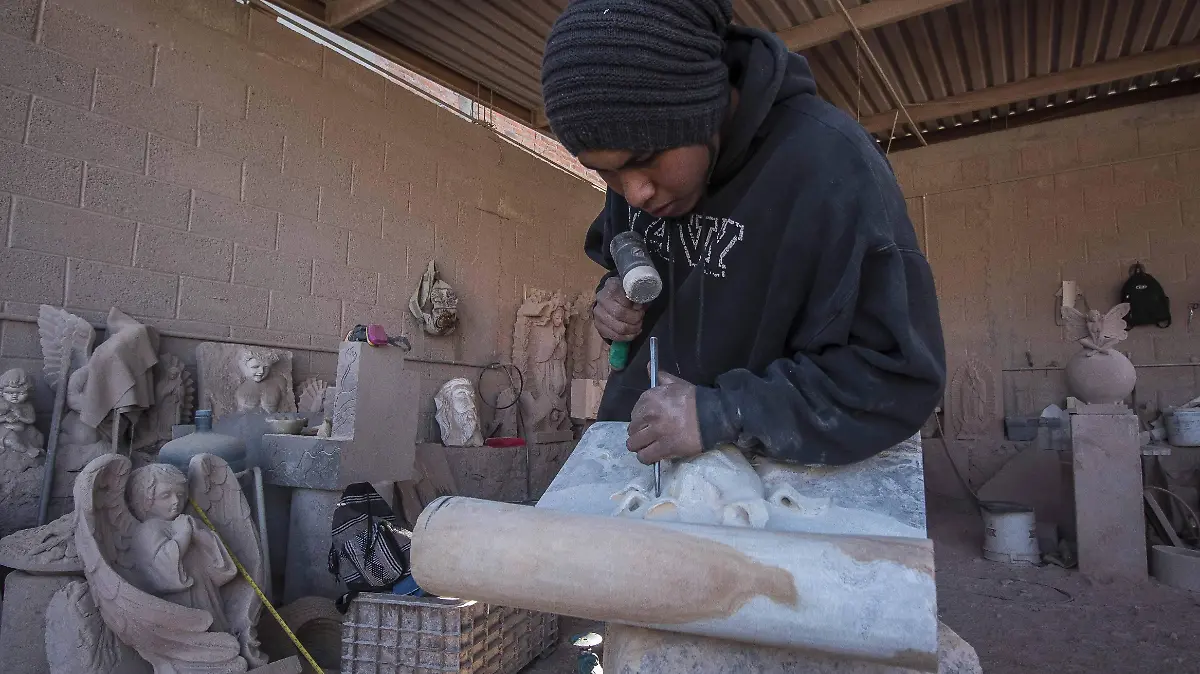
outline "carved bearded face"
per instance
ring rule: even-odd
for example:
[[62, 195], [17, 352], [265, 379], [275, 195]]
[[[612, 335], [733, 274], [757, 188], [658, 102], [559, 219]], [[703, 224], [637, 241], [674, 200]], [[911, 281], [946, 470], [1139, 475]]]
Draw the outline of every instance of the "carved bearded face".
[[250, 357], [243, 360], [241, 364], [241, 371], [246, 378], [257, 382], [262, 382], [270, 375], [271, 366], [269, 363], [256, 357]]

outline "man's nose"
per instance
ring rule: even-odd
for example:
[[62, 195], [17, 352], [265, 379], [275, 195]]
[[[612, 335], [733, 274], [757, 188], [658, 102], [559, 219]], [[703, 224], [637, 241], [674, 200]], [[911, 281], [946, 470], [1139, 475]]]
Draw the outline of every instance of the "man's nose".
[[623, 190], [623, 196], [630, 205], [640, 210], [650, 203], [655, 193], [654, 183], [644, 175], [638, 172], [630, 172], [622, 176]]

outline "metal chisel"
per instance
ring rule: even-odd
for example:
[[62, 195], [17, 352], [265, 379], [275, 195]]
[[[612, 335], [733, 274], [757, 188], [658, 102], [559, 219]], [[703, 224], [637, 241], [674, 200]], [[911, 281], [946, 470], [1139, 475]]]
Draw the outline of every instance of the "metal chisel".
[[[650, 360], [650, 388], [657, 387], [659, 363], [657, 338], [653, 336], [649, 338]], [[655, 498], [661, 497], [661, 462], [654, 463], [654, 480]]]

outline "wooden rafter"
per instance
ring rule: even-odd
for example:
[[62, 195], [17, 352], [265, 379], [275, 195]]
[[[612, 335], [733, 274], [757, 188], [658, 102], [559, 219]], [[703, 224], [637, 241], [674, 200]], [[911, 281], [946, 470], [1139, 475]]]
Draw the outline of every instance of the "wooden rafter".
[[329, 28], [340, 29], [392, 3], [394, 0], [326, 0], [325, 11], [325, 23]]
[[[876, 0], [849, 10], [850, 17], [859, 29], [865, 31], [901, 21], [916, 16], [962, 2], [964, 0]], [[836, 40], [843, 35], [851, 32], [851, 26], [840, 13], [835, 13], [776, 33], [793, 52]]]
[[[927, 103], [906, 106], [914, 121], [919, 123], [957, 116], [1050, 95], [1144, 75], [1200, 62], [1200, 44], [1189, 44], [1098, 63], [1053, 74], [980, 90]], [[897, 111], [888, 111], [860, 120], [871, 133], [887, 132], [892, 126]]]

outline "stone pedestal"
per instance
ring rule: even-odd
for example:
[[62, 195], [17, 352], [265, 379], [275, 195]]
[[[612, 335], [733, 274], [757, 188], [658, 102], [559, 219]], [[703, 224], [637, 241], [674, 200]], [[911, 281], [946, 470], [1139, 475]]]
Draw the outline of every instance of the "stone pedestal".
[[333, 512], [342, 492], [312, 489], [294, 489], [292, 496], [282, 604], [288, 604], [304, 596], [316, 596], [335, 599], [346, 590], [328, 570], [328, 554], [330, 549]]
[[56, 592], [74, 580], [79, 580], [79, 576], [42, 576], [13, 571], [5, 578], [2, 616], [0, 623], [0, 670], [8, 674], [51, 674], [47, 663], [45, 634], [46, 626], [46, 611], [51, 599]]
[[1071, 417], [1074, 490], [1079, 568], [1084, 574], [1101, 580], [1120, 579], [1143, 582], [1148, 576], [1139, 431], [1137, 418], [1133, 413], [1111, 414], [1077, 413]]
[[[698, 672], [737, 672], [741, 674], [916, 674], [919, 670], [788, 650], [609, 623], [606, 627], [603, 666], [606, 674], [692, 674]], [[938, 674], [983, 674], [979, 659], [972, 647], [944, 624], [938, 623]]]

